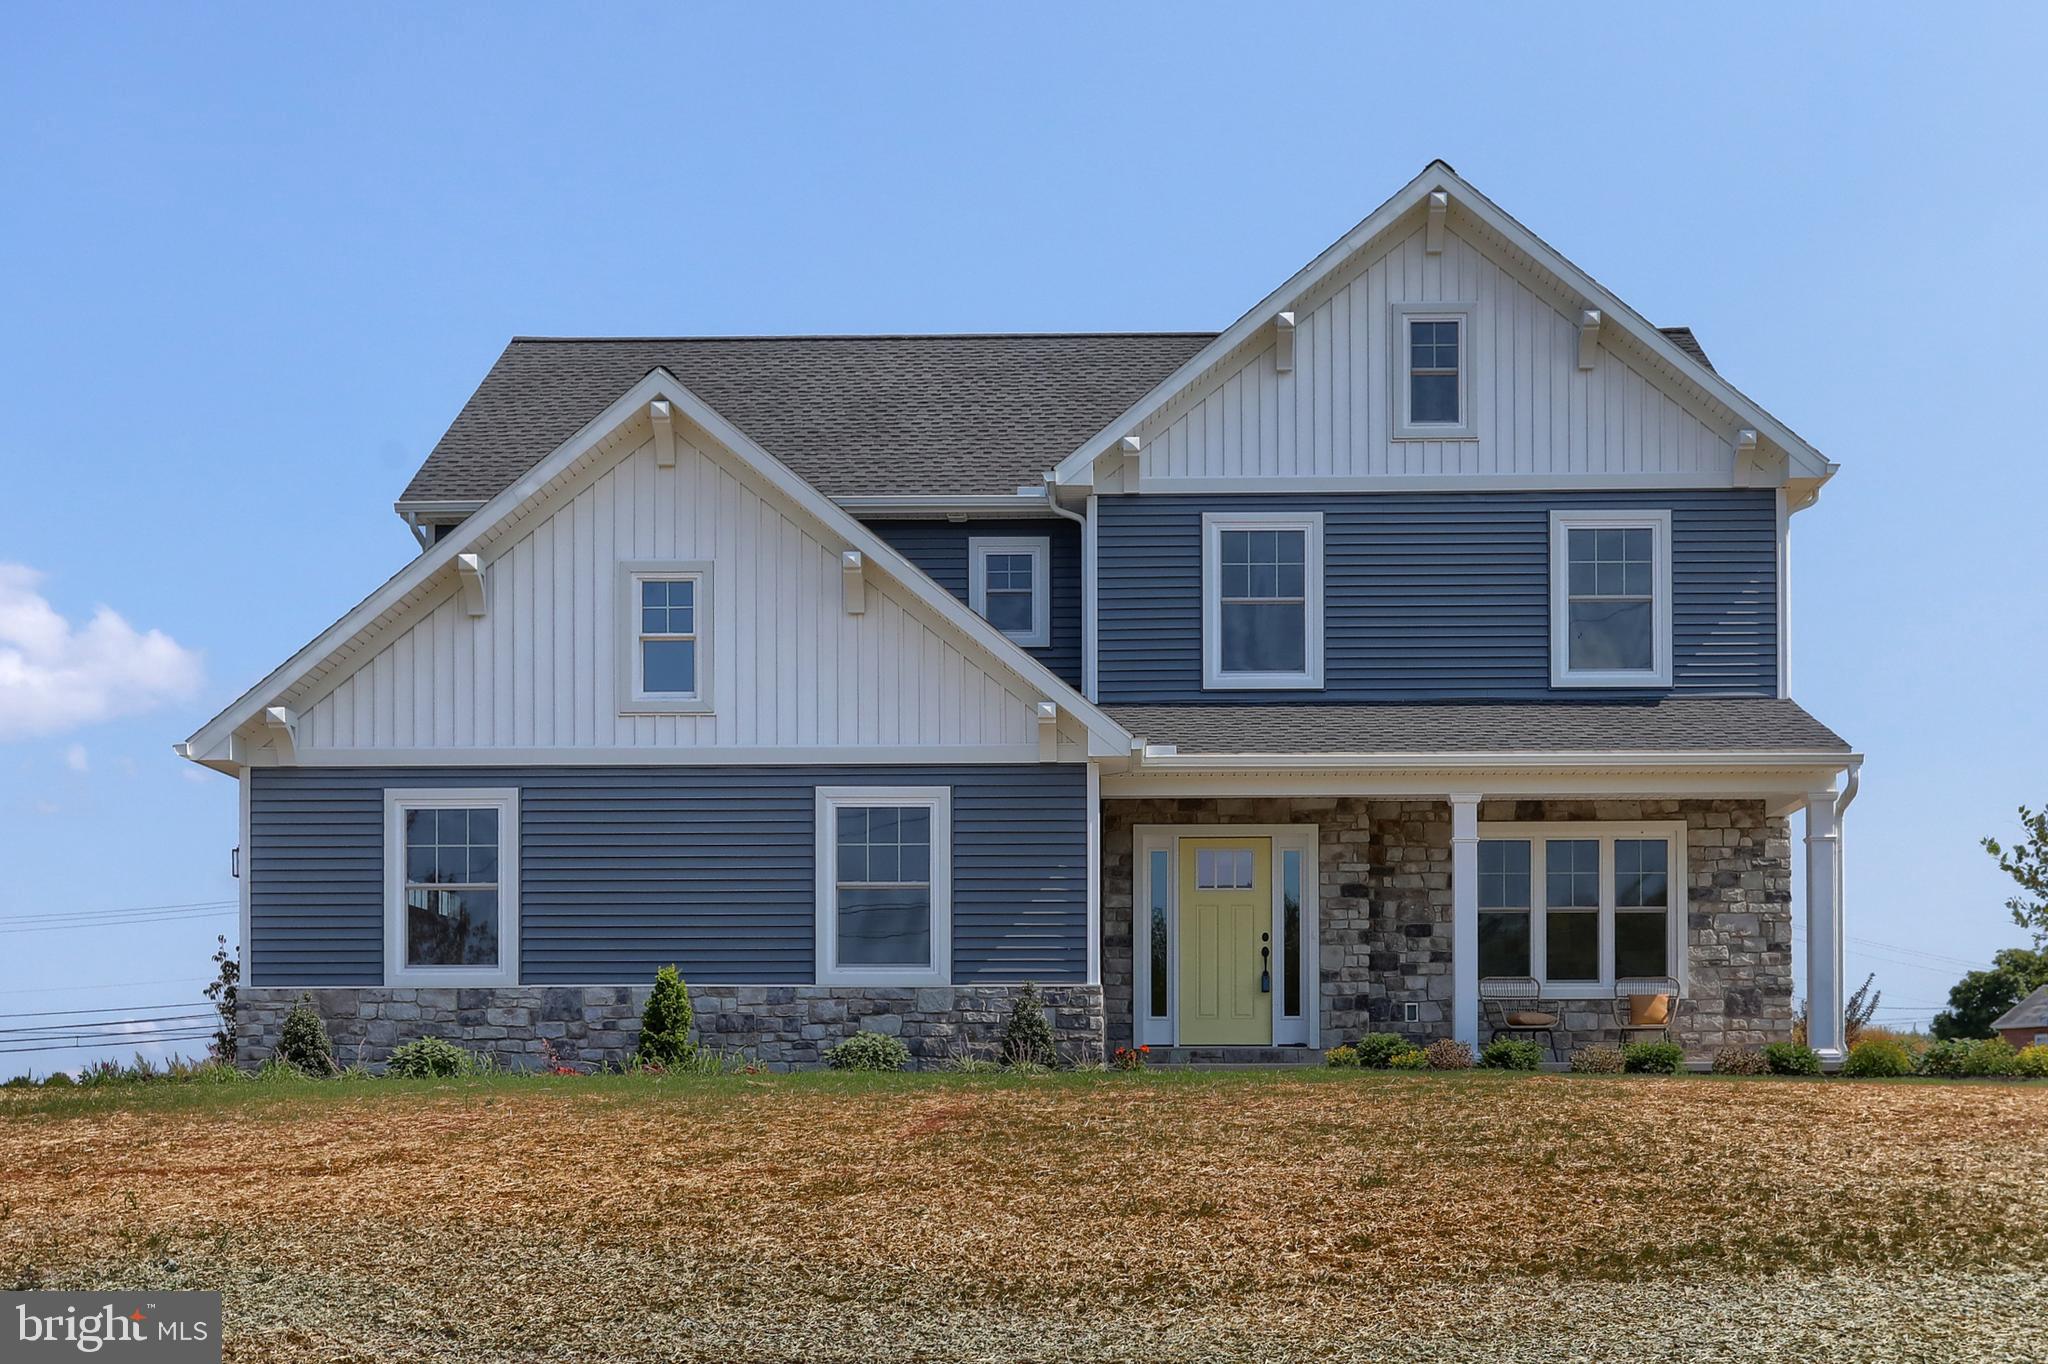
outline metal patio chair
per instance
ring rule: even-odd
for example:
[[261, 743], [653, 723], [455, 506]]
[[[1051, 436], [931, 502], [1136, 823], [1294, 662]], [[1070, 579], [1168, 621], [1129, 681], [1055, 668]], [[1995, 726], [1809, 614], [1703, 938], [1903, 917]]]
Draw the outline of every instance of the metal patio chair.
[[[1612, 1007], [1620, 1040], [1624, 1043], [1650, 1035], [1667, 1042], [1674, 1040], [1678, 1022], [1681, 999], [1678, 981], [1670, 976], [1624, 977], [1616, 980]], [[1664, 1020], [1660, 1023], [1638, 1023], [1633, 1021], [1631, 997], [1662, 995], [1668, 999]]]
[[1533, 977], [1502, 977], [1483, 977], [1479, 983], [1479, 997], [1490, 1027], [1489, 1041], [1505, 1035], [1514, 1036], [1541, 1037], [1554, 1062], [1560, 1058], [1554, 1034], [1561, 1024], [1561, 1012], [1554, 1006], [1544, 1009], [1541, 984]]

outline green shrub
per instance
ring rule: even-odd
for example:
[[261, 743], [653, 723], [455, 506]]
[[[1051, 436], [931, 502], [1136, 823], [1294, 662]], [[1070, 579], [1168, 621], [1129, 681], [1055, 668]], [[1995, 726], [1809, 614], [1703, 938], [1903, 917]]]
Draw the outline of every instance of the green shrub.
[[1570, 1059], [1570, 1069], [1573, 1073], [1586, 1074], [1622, 1074], [1625, 1068], [1625, 1061], [1622, 1053], [1614, 1048], [1603, 1046], [1591, 1046], [1574, 1051]]
[[1326, 1066], [1337, 1068], [1357, 1068], [1361, 1065], [1360, 1054], [1356, 1048], [1348, 1045], [1342, 1045], [1324, 1051]]
[[1058, 1060], [1053, 1032], [1045, 1014], [1045, 1004], [1036, 984], [1028, 982], [1021, 986], [1013, 998], [1011, 1015], [1006, 1024], [999, 1048], [1000, 1057], [1007, 1065], [1053, 1067]]
[[334, 1076], [340, 1070], [333, 1057], [331, 1042], [323, 1021], [311, 1007], [307, 997], [301, 995], [282, 1023], [276, 1057], [303, 1075], [319, 1078]]
[[1857, 1041], [1850, 1049], [1840, 1071], [1841, 1075], [1852, 1078], [1884, 1078], [1908, 1075], [1913, 1072], [1913, 1060], [1902, 1045], [1890, 1039], [1872, 1038]]
[[1964, 1067], [1972, 1045], [1971, 1041], [1958, 1039], [1942, 1039], [1931, 1042], [1921, 1053], [1916, 1063], [1916, 1071], [1922, 1075], [1947, 1078], [1959, 1077], [1965, 1073]]
[[825, 1051], [824, 1060], [828, 1067], [837, 1070], [860, 1071], [901, 1071], [909, 1064], [910, 1054], [905, 1044], [895, 1036], [862, 1031], [846, 1038]]
[[2048, 1045], [2036, 1044], [2020, 1049], [2015, 1058], [2015, 1074], [2025, 1078], [2048, 1078]]
[[1803, 1076], [1816, 1076], [1822, 1073], [1819, 1055], [1807, 1045], [1791, 1042], [1768, 1043], [1763, 1049], [1763, 1054], [1771, 1072], [1778, 1075]]
[[429, 1036], [416, 1039], [394, 1048], [385, 1069], [388, 1075], [400, 1078], [449, 1078], [469, 1074], [474, 1067], [474, 1057], [464, 1049], [442, 1038]]
[[1994, 1077], [2011, 1076], [2017, 1073], [2017, 1051], [2002, 1038], [1990, 1038], [1971, 1043], [1963, 1062], [1963, 1075], [1977, 1077]]
[[1625, 1072], [1629, 1073], [1670, 1075], [1678, 1073], [1684, 1064], [1684, 1051], [1679, 1044], [1662, 1041], [1645, 1041], [1623, 1045], [1622, 1051]]
[[1387, 1068], [1398, 1070], [1420, 1070], [1428, 1067], [1429, 1059], [1425, 1050], [1410, 1046], [1406, 1049], [1395, 1053], [1388, 1058]]
[[636, 1054], [641, 1062], [667, 1069], [686, 1063], [694, 1055], [695, 1047], [689, 1036], [694, 1019], [686, 985], [674, 964], [658, 968], [655, 984], [645, 1005]]
[[73, 1078], [69, 1073], [61, 1071], [55, 1071], [45, 1078], [41, 1083], [42, 1088], [61, 1088], [72, 1087], [75, 1082]]
[[1361, 1067], [1376, 1069], [1388, 1068], [1394, 1056], [1407, 1051], [1417, 1049], [1407, 1039], [1398, 1034], [1388, 1033], [1369, 1033], [1362, 1036], [1355, 1045]]
[[1525, 1039], [1500, 1038], [1489, 1042], [1480, 1055], [1480, 1066], [1493, 1069], [1532, 1071], [1540, 1068], [1545, 1052], [1541, 1044]]
[[1755, 1076], [1770, 1074], [1770, 1065], [1762, 1052], [1756, 1049], [1742, 1046], [1725, 1046], [1717, 1050], [1712, 1062], [1712, 1070], [1716, 1075]]
[[1439, 1038], [1428, 1045], [1425, 1050], [1428, 1068], [1438, 1070], [1459, 1070], [1471, 1068], [1474, 1063], [1472, 1048], [1465, 1042], [1449, 1038]]

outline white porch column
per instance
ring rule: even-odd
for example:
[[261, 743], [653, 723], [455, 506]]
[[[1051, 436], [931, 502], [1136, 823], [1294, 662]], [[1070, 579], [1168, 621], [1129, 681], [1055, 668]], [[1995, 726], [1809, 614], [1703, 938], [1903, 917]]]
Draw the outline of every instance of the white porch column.
[[1449, 797], [1452, 813], [1452, 878], [1453, 932], [1452, 937], [1453, 1037], [1477, 1049], [1479, 1044], [1478, 955], [1478, 809], [1480, 798], [1478, 794], [1454, 793]]
[[1839, 1062], [1843, 1055], [1843, 969], [1842, 960], [1840, 824], [1834, 790], [1811, 791], [1806, 800], [1806, 994], [1808, 1010], [1808, 1043], [1827, 1063]]

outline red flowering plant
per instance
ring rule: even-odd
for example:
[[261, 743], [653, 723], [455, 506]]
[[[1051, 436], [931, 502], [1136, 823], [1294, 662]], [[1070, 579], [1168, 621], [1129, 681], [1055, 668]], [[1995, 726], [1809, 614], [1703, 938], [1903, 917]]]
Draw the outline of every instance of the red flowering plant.
[[1116, 1047], [1110, 1056], [1110, 1069], [1122, 1071], [1135, 1071], [1144, 1069], [1148, 1064], [1150, 1047], [1142, 1044], [1134, 1048], [1124, 1047]]

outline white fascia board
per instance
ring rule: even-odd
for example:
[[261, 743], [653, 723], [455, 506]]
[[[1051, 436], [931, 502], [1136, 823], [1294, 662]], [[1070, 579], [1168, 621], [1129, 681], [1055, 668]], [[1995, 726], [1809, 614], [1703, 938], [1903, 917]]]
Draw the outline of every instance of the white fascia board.
[[436, 521], [446, 519], [463, 520], [488, 504], [481, 499], [427, 499], [409, 501], [401, 500], [393, 504], [395, 510], [401, 517], [415, 520]]
[[1055, 699], [1088, 729], [1090, 754], [1119, 755], [1129, 751], [1129, 733], [1060, 678], [993, 628], [862, 524], [782, 464], [664, 369], [652, 371], [452, 533], [425, 551], [189, 738], [185, 755], [194, 761], [236, 757], [229, 742], [236, 731], [301, 681], [360, 632], [438, 574], [451, 571], [457, 555], [474, 550], [522, 507], [617, 429], [642, 415], [648, 402], [664, 397], [784, 498], [820, 522], [951, 627], [1041, 696]]
[[980, 495], [859, 495], [832, 498], [838, 506], [857, 516], [895, 516], [933, 518], [958, 515], [972, 517], [1051, 517], [1042, 489], [1033, 489], [1027, 493]]
[[1057, 465], [1052, 475], [1056, 484], [1092, 485], [1092, 465], [1123, 435], [1133, 431], [1293, 303], [1346, 265], [1356, 253], [1439, 190], [1450, 190], [1452, 209], [1470, 214], [1581, 296], [1585, 306], [1602, 312], [1604, 325], [1617, 325], [1648, 351], [1788, 452], [1795, 475], [1825, 481], [1838, 467], [1725, 379], [1681, 351], [1650, 322], [1484, 196], [1441, 161], [1435, 161], [1338, 240]]
[[1314, 755], [1236, 759], [1194, 755], [1164, 759], [1149, 753], [1127, 771], [1106, 770], [1102, 781], [1104, 798], [1345, 796], [1419, 798], [1447, 797], [1451, 791], [1474, 792], [1485, 798], [1619, 797], [1645, 799], [1724, 797], [1766, 799], [1774, 815], [1799, 807], [1811, 790], [1832, 785], [1835, 774], [1858, 761], [1855, 755], [1841, 753], [1541, 755], [1427, 754], [1392, 756]]
[[1686, 771], [1841, 770], [1862, 760], [1860, 754], [1842, 751], [1759, 750], [1567, 752], [1526, 751], [1359, 754], [1333, 753], [1299, 754], [1183, 754], [1148, 745], [1141, 765], [1144, 771], [1442, 771], [1475, 770], [1542, 772], [1573, 771]]

